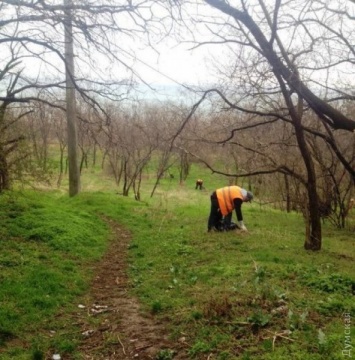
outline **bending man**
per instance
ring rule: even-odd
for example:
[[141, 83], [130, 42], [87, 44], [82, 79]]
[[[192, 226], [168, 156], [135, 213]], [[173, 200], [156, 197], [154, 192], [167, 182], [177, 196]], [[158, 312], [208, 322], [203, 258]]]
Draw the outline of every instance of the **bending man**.
[[199, 189], [202, 190], [203, 186], [203, 180], [201, 179], [197, 179], [196, 181], [196, 185], [195, 189]]
[[218, 225], [223, 217], [224, 217], [226, 223], [226, 221], [230, 223], [232, 216], [233, 209], [235, 209], [238, 222], [237, 224], [239, 229], [246, 231], [248, 231], [244, 224], [243, 219], [241, 207], [244, 202], [250, 202], [253, 198], [253, 194], [250, 192], [238, 186], [228, 186], [218, 189], [212, 193], [211, 198], [211, 208], [210, 215], [208, 221], [208, 231], [214, 230], [218, 228]]

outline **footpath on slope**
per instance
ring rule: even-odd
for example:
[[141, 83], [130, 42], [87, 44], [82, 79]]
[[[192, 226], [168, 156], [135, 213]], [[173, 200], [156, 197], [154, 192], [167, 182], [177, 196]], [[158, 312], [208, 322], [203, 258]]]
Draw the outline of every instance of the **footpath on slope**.
[[[174, 351], [173, 360], [187, 359], [184, 343], [174, 343], [170, 341], [168, 332], [164, 325], [151, 315], [141, 312], [139, 301], [129, 293], [129, 282], [127, 274], [127, 255], [129, 243], [131, 238], [130, 233], [114, 221], [106, 219], [112, 230], [112, 236], [111, 243], [107, 252], [103, 258], [96, 266], [94, 270], [94, 276], [90, 291], [85, 301], [85, 308], [78, 309], [75, 320], [81, 328], [83, 339], [79, 349], [84, 359], [91, 360], [122, 360], [135, 359], [146, 360], [157, 359], [158, 354], [162, 359], [162, 351]], [[91, 321], [94, 316], [96, 321]]]

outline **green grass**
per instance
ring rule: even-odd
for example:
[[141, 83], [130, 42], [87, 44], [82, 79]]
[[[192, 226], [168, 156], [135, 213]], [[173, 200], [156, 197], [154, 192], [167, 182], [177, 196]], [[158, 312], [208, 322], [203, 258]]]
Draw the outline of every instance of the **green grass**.
[[[109, 187], [88, 172], [84, 174], [84, 191], [73, 199], [60, 192], [12, 192], [0, 196], [0, 304], [0, 359], [40, 359], [54, 351], [81, 359], [76, 349], [78, 342], [76, 325], [65, 323], [65, 314], [70, 314], [78, 304], [79, 298], [87, 292], [93, 264], [99, 260], [108, 246], [108, 229], [101, 216], [108, 216], [128, 228], [133, 235], [129, 250], [129, 272], [134, 294], [138, 296], [145, 310], [167, 321], [173, 339], [186, 338], [190, 359], [278, 359], [342, 359], [345, 339], [344, 313], [355, 314], [354, 295], [355, 280], [354, 267], [354, 233], [349, 230], [335, 230], [326, 225], [324, 229], [323, 250], [315, 253], [303, 251], [304, 233], [303, 222], [299, 215], [285, 213], [259, 206], [257, 202], [243, 205], [244, 220], [250, 233], [206, 233], [210, 193], [214, 188], [226, 184], [220, 179], [193, 167], [191, 177], [183, 184], [179, 184], [176, 173], [174, 179], [164, 179], [153, 198], [148, 198], [155, 179], [147, 181], [142, 190], [143, 202], [138, 203], [131, 198], [119, 196], [114, 186]], [[203, 177], [208, 191], [194, 190], [196, 177]], [[159, 353], [159, 359], [172, 358], [171, 351]], [[351, 339], [355, 336], [352, 326]], [[96, 192], [97, 184], [102, 186]]]
[[[162, 231], [155, 234], [148, 233], [136, 234], [131, 252], [134, 265], [131, 269], [131, 276], [134, 282], [136, 291], [154, 314], [159, 307], [159, 314], [170, 319], [176, 338], [187, 333], [191, 341], [190, 358], [213, 353], [219, 358], [230, 359], [241, 357], [256, 359], [304, 358], [309, 359], [341, 359], [344, 336], [344, 325], [341, 317], [343, 312], [354, 312], [353, 290], [354, 286], [353, 254], [353, 235], [349, 233], [340, 244], [335, 237], [325, 239], [322, 253], [310, 253], [303, 250], [303, 222], [296, 214], [286, 214], [276, 211], [259, 209], [257, 205], [244, 206], [245, 219], [250, 230], [249, 234], [222, 233], [205, 234], [207, 206], [194, 206], [195, 198], [194, 194], [188, 205], [180, 205], [177, 210], [158, 215], [156, 221]], [[324, 345], [318, 341], [319, 330], [325, 334]], [[273, 350], [272, 341], [275, 334], [282, 334], [276, 339]]]
[[[0, 280], [1, 284], [0, 293], [0, 346], [6, 346], [7, 341], [13, 339], [22, 347], [30, 349], [30, 353], [36, 351], [37, 344], [42, 342], [43, 334], [38, 334], [38, 331], [44, 331], [49, 335], [51, 331], [56, 331], [58, 325], [54, 316], [62, 309], [70, 310], [77, 297], [87, 290], [90, 273], [89, 264], [99, 259], [106, 248], [107, 228], [103, 222], [97, 220], [97, 216], [82, 209], [74, 208], [53, 194], [36, 193], [7, 193], [0, 197], [1, 244], [0, 263]], [[21, 358], [22, 351], [12, 347], [5, 352], [11, 357]], [[54, 348], [62, 345], [53, 343]]]

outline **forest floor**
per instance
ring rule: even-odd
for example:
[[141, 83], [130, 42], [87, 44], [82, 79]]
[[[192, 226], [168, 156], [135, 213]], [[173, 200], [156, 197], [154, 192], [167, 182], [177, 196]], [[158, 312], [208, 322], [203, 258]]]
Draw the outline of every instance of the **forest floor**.
[[111, 220], [106, 220], [110, 225], [112, 232], [112, 239], [108, 251], [99, 263], [95, 267], [93, 280], [90, 291], [85, 300], [85, 307], [75, 315], [75, 321], [81, 328], [83, 339], [79, 349], [84, 359], [97, 360], [106, 360], [117, 359], [121, 360], [132, 359], [171, 359], [187, 359], [184, 343], [179, 341], [175, 343], [169, 340], [169, 334], [164, 323], [159, 321], [154, 317], [141, 311], [139, 301], [130, 294], [130, 285], [127, 273], [128, 262], [127, 257], [128, 248], [131, 237], [130, 233], [118, 224]]

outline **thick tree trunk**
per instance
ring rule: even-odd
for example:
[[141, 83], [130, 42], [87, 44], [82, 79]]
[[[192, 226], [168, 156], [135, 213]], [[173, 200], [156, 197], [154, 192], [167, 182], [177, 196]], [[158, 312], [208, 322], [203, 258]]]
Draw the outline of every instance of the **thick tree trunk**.
[[310, 230], [310, 236], [306, 238], [304, 246], [306, 250], [320, 250], [322, 243], [322, 233], [320, 215], [319, 217], [318, 196], [316, 190], [316, 182], [309, 179], [307, 188], [309, 200], [309, 204]]
[[319, 201], [317, 191], [316, 175], [313, 161], [305, 139], [304, 132], [302, 127], [300, 118], [297, 116], [293, 117], [293, 118], [298, 145], [306, 167], [307, 173], [307, 183], [306, 185], [308, 197], [308, 207], [306, 207], [306, 216], [309, 220], [305, 221], [310, 228], [306, 230], [306, 238], [304, 246], [305, 250], [320, 250], [322, 242], [322, 233], [321, 222], [319, 212]]
[[74, 196], [80, 192], [80, 175], [78, 163], [77, 146], [76, 106], [74, 76], [74, 56], [73, 43], [72, 22], [70, 6], [72, 6], [72, 0], [64, 0], [64, 4], [67, 8], [65, 13], [66, 17], [65, 22], [65, 50], [66, 72], [66, 96], [67, 118], [68, 144], [69, 181], [69, 195]]

